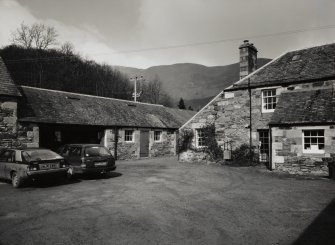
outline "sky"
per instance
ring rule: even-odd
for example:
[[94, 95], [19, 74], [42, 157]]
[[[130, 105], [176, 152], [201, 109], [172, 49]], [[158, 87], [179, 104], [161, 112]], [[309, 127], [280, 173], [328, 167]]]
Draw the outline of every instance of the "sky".
[[[59, 45], [67, 41], [71, 42], [74, 46], [76, 51], [84, 57], [102, 63], [141, 68], [179, 63], [195, 63], [210, 66], [228, 65], [239, 61], [238, 47], [244, 39], [249, 39], [258, 49], [258, 57], [267, 58], [274, 58], [287, 51], [335, 42], [335, 0], [329, 0], [90, 0], [0, 0], [0, 47], [10, 44], [11, 33], [23, 22], [27, 24], [40, 23], [55, 27], [59, 35], [58, 40]], [[314, 29], [315, 30], [281, 35], [268, 35], [298, 30]], [[209, 42], [203, 45], [189, 45], [189, 44]], [[317, 29], [325, 26], [333, 26], [333, 28]], [[219, 40], [231, 40], [222, 42], [214, 42]], [[165, 48], [172, 46], [180, 46], [176, 48]]]

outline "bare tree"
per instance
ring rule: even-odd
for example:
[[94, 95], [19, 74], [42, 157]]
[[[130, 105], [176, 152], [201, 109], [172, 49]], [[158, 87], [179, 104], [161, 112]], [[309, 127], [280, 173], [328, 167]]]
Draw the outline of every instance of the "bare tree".
[[53, 45], [57, 44], [56, 39], [58, 35], [56, 29], [53, 27], [47, 26], [43, 24], [39, 23], [36, 23], [31, 26], [26, 25], [23, 21], [18, 29], [16, 29], [12, 34], [12, 38], [11, 40], [14, 45], [22, 46], [29, 49], [30, 48], [35, 48], [44, 50]]
[[74, 45], [70, 42], [66, 41], [68, 42], [63, 43], [60, 48], [60, 52], [61, 52], [66, 55], [73, 55], [74, 53]]
[[30, 48], [32, 47], [33, 38], [33, 34], [31, 31], [30, 27], [26, 25], [22, 22], [19, 28], [18, 28], [11, 34], [12, 38], [11, 40], [13, 44], [20, 46], [22, 46], [29, 49]]
[[162, 84], [157, 74], [153, 80], [149, 82], [148, 87], [148, 88], [150, 95], [151, 103], [157, 104], [159, 101], [162, 88]]

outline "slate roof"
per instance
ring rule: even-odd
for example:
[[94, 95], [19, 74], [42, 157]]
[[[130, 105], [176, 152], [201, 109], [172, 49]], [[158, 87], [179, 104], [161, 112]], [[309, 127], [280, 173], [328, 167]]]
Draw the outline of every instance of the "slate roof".
[[17, 88], [8, 71], [6, 66], [1, 57], [0, 58], [0, 95], [15, 96], [20, 96], [20, 94]]
[[113, 126], [135, 127], [166, 128], [177, 129], [196, 113], [192, 111], [170, 108], [162, 106], [116, 99], [58, 91], [22, 86], [20, 88], [22, 95], [18, 108], [18, 115], [19, 121], [25, 121], [41, 123], [69, 124], [86, 125]]
[[335, 43], [329, 44], [305, 49], [289, 52], [275, 59], [231, 86], [225, 90], [234, 90], [248, 87], [248, 78], [250, 78], [250, 87], [259, 87], [273, 85], [296, 83], [298, 82], [315, 80], [335, 78]]
[[280, 125], [283, 124], [320, 124], [335, 123], [335, 91], [332, 89], [321, 89], [319, 90], [301, 91], [283, 92], [279, 97], [277, 106], [271, 119], [270, 124]]

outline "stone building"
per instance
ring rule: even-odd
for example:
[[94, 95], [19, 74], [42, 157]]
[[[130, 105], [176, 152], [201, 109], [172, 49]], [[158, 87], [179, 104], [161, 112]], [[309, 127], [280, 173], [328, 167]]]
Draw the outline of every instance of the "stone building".
[[[202, 127], [209, 123], [215, 124], [217, 142], [222, 147], [227, 143], [235, 149], [243, 144], [251, 145], [259, 149], [260, 155], [259, 161], [263, 162], [271, 169], [278, 169], [292, 173], [313, 173], [318, 174], [327, 173], [327, 168], [322, 158], [331, 156], [335, 153], [334, 142], [335, 138], [334, 95], [333, 91], [335, 80], [335, 44], [329, 44], [285, 53], [259, 69], [244, 77], [244, 69], [240, 72], [241, 79], [220, 93], [209, 103], [185, 124], [181, 127], [179, 131], [192, 130], [195, 136], [192, 142], [193, 147], [202, 148]], [[190, 150], [181, 154], [180, 159], [184, 161], [194, 161], [206, 159], [206, 155], [200, 151]], [[250, 54], [255, 55], [256, 47], [245, 42], [242, 47], [251, 50]], [[253, 57], [243, 58], [243, 62], [253, 60]]]
[[3, 62], [0, 57], [0, 148], [15, 147], [43, 147], [56, 150], [60, 145], [67, 143], [96, 143], [104, 145], [112, 151], [118, 159], [127, 159], [145, 157], [171, 156], [176, 154], [177, 129], [194, 115], [193, 111], [175, 109], [157, 105], [95, 96], [22, 86], [16, 86], [10, 77]]

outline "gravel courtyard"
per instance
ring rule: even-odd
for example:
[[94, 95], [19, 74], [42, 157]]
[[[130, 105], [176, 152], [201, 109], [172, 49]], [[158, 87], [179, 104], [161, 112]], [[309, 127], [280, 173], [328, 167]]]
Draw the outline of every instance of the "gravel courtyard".
[[176, 158], [164, 158], [160, 159], [146, 159], [134, 161], [117, 161], [117, 171], [105, 177], [83, 177], [73, 181], [63, 181], [59, 183], [38, 183], [17, 190], [4, 181], [0, 181], [0, 244], [167, 244], [335, 244], [335, 181], [324, 178], [303, 178], [274, 173], [261, 169], [244, 167], [240, 168], [223, 166], [178, 163]]

